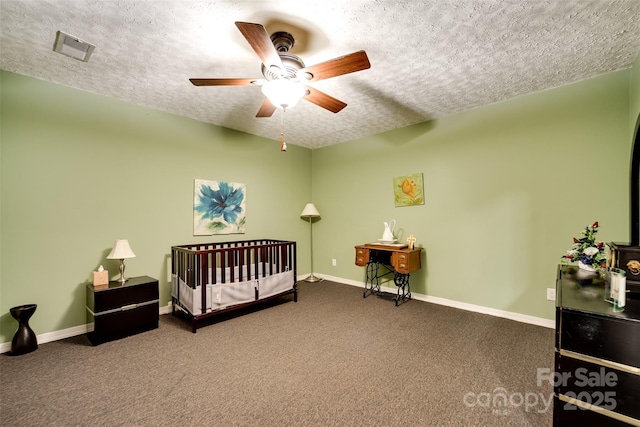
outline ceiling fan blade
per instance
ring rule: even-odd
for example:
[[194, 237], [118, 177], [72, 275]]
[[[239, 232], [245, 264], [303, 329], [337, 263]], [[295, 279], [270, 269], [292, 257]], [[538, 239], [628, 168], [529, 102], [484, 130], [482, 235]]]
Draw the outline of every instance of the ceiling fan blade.
[[316, 81], [342, 75], [367, 69], [371, 66], [365, 51], [361, 50], [344, 56], [339, 57], [314, 65], [306, 67], [298, 71], [298, 73], [308, 73], [312, 75], [311, 79], [308, 81]]
[[240, 78], [193, 78], [189, 79], [194, 86], [240, 86], [249, 85], [255, 82], [258, 79]]
[[303, 98], [313, 103], [334, 113], [337, 113], [347, 106], [347, 104], [325, 93], [311, 87], [306, 87], [309, 93]]
[[265, 98], [265, 99], [258, 112], [256, 116], [257, 117], [271, 117], [277, 108], [270, 102], [268, 98]]
[[268, 68], [275, 66], [280, 70], [284, 69], [281, 59], [271, 40], [265, 28], [261, 24], [242, 22], [236, 22], [235, 24], [249, 43], [264, 65]]

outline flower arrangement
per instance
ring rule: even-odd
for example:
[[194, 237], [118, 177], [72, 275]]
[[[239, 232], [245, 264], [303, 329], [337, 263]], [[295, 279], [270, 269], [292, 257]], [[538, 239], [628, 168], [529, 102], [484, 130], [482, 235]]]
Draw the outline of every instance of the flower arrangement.
[[606, 268], [606, 262], [607, 258], [605, 252], [605, 247], [604, 243], [600, 241], [596, 241], [596, 236], [599, 225], [597, 221], [590, 226], [585, 227], [580, 233], [580, 238], [573, 238], [573, 244], [571, 248], [566, 254], [562, 256], [563, 263], [577, 262], [581, 268], [597, 270], [602, 270]]

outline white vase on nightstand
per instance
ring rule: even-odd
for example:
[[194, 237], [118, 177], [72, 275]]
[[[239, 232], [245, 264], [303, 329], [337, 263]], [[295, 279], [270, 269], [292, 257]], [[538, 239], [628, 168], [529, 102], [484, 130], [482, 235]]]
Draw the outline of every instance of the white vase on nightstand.
[[585, 264], [580, 261], [578, 261], [578, 265], [579, 269], [588, 272], [596, 272], [596, 269], [590, 265]]

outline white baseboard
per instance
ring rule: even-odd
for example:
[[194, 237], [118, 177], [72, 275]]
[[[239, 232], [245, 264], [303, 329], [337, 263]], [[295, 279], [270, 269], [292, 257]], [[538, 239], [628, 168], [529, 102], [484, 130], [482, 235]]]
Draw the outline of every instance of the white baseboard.
[[[93, 328], [93, 324], [87, 324], [69, 328], [62, 330], [41, 334], [36, 336], [38, 345], [71, 337], [84, 334], [91, 331]], [[11, 342], [0, 343], [0, 353], [10, 352], [11, 348]]]
[[[508, 319], [524, 323], [555, 329], [555, 320], [536, 317], [519, 313], [506, 311], [467, 303], [412, 292], [411, 294], [413, 299], [450, 307], [494, 316]], [[324, 279], [359, 287], [364, 288], [364, 283], [347, 279], [326, 275], [321, 275]], [[398, 291], [396, 287], [393, 288], [381, 286], [381, 291], [395, 294]]]
[[[71, 337], [84, 334], [93, 331], [93, 323], [87, 324], [69, 328], [62, 330], [36, 335], [38, 345]], [[159, 315], [170, 314], [172, 311], [172, 306], [170, 305], [159, 307]], [[5, 353], [11, 351], [11, 342], [4, 343], [0, 343], [0, 353]]]
[[[436, 304], [494, 316], [553, 329], [555, 328], [555, 321], [547, 319], [481, 306], [446, 299], [412, 292], [412, 299], [423, 301]], [[84, 334], [93, 330], [93, 324], [86, 324], [62, 330], [37, 335], [37, 340], [38, 344], [42, 344]], [[357, 287], [364, 288], [364, 283], [347, 279], [326, 275], [320, 275], [324, 279]], [[171, 314], [172, 310], [172, 305], [166, 305], [159, 308], [159, 315]], [[0, 343], [0, 353], [10, 352], [11, 348], [11, 342]], [[395, 293], [398, 289], [381, 286], [382, 292]]]

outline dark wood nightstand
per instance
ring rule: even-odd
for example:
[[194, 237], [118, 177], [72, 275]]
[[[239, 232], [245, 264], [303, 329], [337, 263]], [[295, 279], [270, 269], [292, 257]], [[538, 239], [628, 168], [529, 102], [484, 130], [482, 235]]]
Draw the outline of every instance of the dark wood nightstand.
[[147, 276], [129, 278], [124, 284], [114, 281], [103, 287], [94, 287], [92, 283], [87, 284], [86, 297], [87, 321], [94, 324], [94, 330], [88, 334], [90, 341], [95, 345], [157, 328], [159, 319], [159, 285], [157, 280]]

